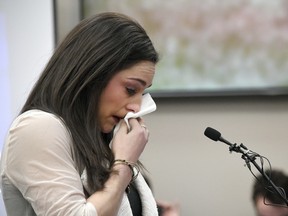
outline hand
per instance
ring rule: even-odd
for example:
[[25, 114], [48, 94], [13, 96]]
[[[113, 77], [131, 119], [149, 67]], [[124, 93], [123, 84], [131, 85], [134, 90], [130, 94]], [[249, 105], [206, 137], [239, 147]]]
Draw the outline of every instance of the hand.
[[125, 121], [122, 120], [119, 130], [116, 133], [112, 141], [112, 150], [116, 159], [124, 159], [131, 162], [136, 162], [139, 158], [145, 147], [148, 141], [149, 132], [146, 127], [141, 126], [141, 124], [144, 124], [143, 119], [139, 118], [137, 119], [129, 119], [130, 129], [128, 132], [128, 128], [125, 122]]

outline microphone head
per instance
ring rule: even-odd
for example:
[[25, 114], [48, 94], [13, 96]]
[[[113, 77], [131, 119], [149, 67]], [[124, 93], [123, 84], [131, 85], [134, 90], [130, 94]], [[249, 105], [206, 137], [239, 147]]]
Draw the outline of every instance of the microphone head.
[[220, 139], [221, 135], [221, 133], [214, 129], [210, 127], [207, 127], [205, 131], [204, 130], [204, 135], [211, 139], [215, 141], [218, 141]]

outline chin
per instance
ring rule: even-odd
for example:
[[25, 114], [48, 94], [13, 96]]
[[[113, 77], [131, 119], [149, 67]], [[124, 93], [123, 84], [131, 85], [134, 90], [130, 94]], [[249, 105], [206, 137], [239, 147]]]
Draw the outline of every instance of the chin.
[[105, 127], [107, 128], [103, 128], [102, 131], [104, 133], [109, 133], [113, 131], [114, 129], [114, 127]]

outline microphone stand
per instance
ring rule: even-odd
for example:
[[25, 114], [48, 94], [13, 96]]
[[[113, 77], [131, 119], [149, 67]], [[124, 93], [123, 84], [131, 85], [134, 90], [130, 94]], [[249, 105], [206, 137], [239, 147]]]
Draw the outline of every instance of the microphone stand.
[[228, 143], [226, 142], [224, 142], [230, 146], [229, 149], [230, 152], [235, 151], [233, 152], [241, 153], [242, 155], [241, 159], [245, 160], [246, 163], [249, 168], [250, 169], [251, 169], [250, 165], [250, 161], [255, 167], [267, 181], [271, 185], [274, 190], [288, 207], [288, 201], [287, 199], [280, 190], [267, 175], [259, 165], [257, 164], [255, 155], [258, 155], [251, 151], [244, 145], [241, 143], [240, 145]]

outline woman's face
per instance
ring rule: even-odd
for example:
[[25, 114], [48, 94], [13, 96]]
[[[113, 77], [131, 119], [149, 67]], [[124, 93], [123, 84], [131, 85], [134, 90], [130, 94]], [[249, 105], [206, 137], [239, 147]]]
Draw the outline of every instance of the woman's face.
[[124, 118], [127, 113], [131, 111], [134, 112], [138, 112], [140, 109], [142, 97], [144, 90], [152, 85], [152, 81], [155, 73], [155, 64], [151, 62], [147, 61], [142, 61], [131, 67], [120, 71], [112, 77], [108, 84], [103, 91], [100, 98], [99, 109], [99, 114], [100, 126], [103, 133], [108, 133], [112, 131], [114, 127], [120, 120]]

